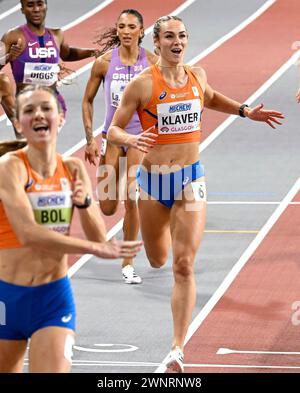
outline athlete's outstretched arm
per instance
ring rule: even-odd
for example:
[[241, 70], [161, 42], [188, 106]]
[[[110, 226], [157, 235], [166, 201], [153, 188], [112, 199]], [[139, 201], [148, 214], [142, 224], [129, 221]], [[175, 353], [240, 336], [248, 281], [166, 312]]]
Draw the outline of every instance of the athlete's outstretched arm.
[[8, 154], [0, 158], [0, 198], [9, 221], [21, 244], [25, 247], [48, 251], [55, 250], [59, 253], [63, 254], [67, 253], [72, 254], [77, 253], [81, 254], [90, 253], [96, 256], [106, 258], [119, 258], [135, 256], [141, 246], [141, 242], [103, 242], [103, 243], [80, 239], [63, 235], [45, 228], [35, 222], [33, 211], [25, 191], [24, 186], [27, 176], [24, 166], [19, 159]]
[[[207, 108], [218, 111], [230, 114], [236, 115], [240, 115], [240, 109], [242, 104], [228, 97], [213, 89], [207, 82], [206, 75], [202, 68], [201, 71], [197, 72], [200, 80], [204, 83], [204, 104]], [[267, 110], [263, 109], [263, 103], [253, 108], [247, 107], [247, 106], [243, 108], [243, 112], [244, 116], [250, 119], [255, 121], [266, 122], [271, 128], [276, 128], [274, 124], [282, 125], [282, 123], [277, 119], [283, 119], [284, 117], [282, 113], [274, 110]]]
[[60, 47], [60, 56], [63, 61], [76, 61], [91, 57], [97, 57], [100, 55], [100, 51], [96, 48], [85, 48], [71, 47], [67, 42], [62, 31], [62, 30], [59, 29], [55, 31], [56, 35], [59, 37]]

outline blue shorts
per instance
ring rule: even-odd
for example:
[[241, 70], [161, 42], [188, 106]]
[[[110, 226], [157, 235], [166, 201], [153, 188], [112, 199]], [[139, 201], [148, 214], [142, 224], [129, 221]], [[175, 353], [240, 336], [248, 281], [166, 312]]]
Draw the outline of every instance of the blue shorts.
[[176, 196], [189, 184], [197, 179], [204, 176], [204, 166], [198, 161], [193, 164], [177, 171], [164, 174], [147, 172], [140, 167], [137, 172], [137, 181], [140, 188], [168, 208], [172, 207], [176, 199]]
[[75, 331], [76, 314], [72, 291], [69, 278], [65, 277], [60, 279], [46, 284], [31, 287], [12, 284], [0, 280], [0, 339], [13, 340], [27, 340], [34, 333], [40, 329], [51, 326], [57, 326], [71, 329]]

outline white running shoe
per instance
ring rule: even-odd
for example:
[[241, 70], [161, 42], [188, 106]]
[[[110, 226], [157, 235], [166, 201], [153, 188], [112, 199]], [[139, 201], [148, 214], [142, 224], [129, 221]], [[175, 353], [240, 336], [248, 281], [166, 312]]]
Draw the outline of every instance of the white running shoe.
[[184, 371], [183, 359], [184, 357], [182, 350], [177, 346], [176, 345], [175, 349], [171, 350], [165, 362], [166, 369], [165, 373], [183, 373]]
[[133, 266], [129, 265], [126, 265], [122, 270], [123, 280], [124, 278], [125, 283], [130, 284], [141, 284], [142, 282], [142, 278], [136, 274], [134, 269]]

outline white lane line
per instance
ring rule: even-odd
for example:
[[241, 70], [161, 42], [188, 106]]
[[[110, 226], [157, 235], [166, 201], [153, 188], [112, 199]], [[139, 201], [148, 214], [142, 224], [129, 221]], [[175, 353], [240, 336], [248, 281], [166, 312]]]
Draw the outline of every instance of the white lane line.
[[[221, 284], [199, 313], [192, 322], [189, 327], [185, 340], [185, 345], [198, 329], [217, 303], [222, 297], [252, 255], [262, 242], [266, 236], [285, 210], [300, 188], [300, 177], [298, 179], [286, 196], [274, 212], [260, 231], [225, 278]], [[160, 366], [155, 371], [155, 373], [160, 373], [165, 371], [165, 366]], [[168, 354], [162, 362], [163, 363], [167, 360]]]
[[296, 352], [268, 351], [262, 351], [244, 350], [240, 350], [225, 348], [219, 348], [217, 352], [215, 353], [218, 355], [237, 354], [260, 354], [279, 355], [300, 355], [300, 352]]
[[92, 16], [98, 12], [102, 10], [113, 2], [115, 0], [106, 0], [99, 5], [75, 20], [68, 24], [63, 27], [62, 28], [63, 31], [67, 30], [82, 22]]
[[232, 283], [240, 271], [263, 241], [266, 236], [278, 220], [300, 188], [300, 177], [286, 195], [286, 196], [251, 243], [237, 262], [225, 278], [217, 290], [193, 321], [190, 326], [186, 337], [185, 344], [189, 341], [192, 336], [200, 326], [205, 319], [212, 310], [216, 304], [221, 298]]
[[[299, 57], [300, 51], [298, 51], [292, 55], [286, 63], [281, 67], [253, 94], [245, 101], [249, 104], [251, 104], [256, 100], [264, 93], [292, 66], [293, 66]], [[222, 123], [202, 142], [200, 147], [200, 151], [202, 151], [209, 145], [228, 127], [237, 119], [237, 115], [231, 115]], [[272, 131], [276, 133], [276, 130]]]
[[192, 64], [196, 63], [212, 52], [241, 31], [261, 15], [277, 1], [275, 0], [270, 0], [265, 3], [256, 11], [250, 16], [231, 31], [222, 37], [213, 44], [198, 55], [192, 59], [188, 64]]
[[21, 9], [21, 5], [19, 4], [17, 4], [17, 5], [13, 7], [1, 14], [0, 15], [0, 20], [1, 20], [12, 14], [17, 11]]
[[[89, 254], [85, 254], [68, 269], [68, 276], [71, 278], [83, 265], [93, 257], [93, 255]], [[107, 234], [107, 240], [109, 240], [117, 234], [122, 228], [124, 219], [121, 219], [116, 225], [111, 228]]]

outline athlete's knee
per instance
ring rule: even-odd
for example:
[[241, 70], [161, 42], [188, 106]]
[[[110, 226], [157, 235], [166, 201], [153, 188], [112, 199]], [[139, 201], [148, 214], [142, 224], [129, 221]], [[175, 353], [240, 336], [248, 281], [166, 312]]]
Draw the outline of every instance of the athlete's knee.
[[194, 257], [187, 255], [183, 255], [176, 258], [175, 259], [173, 265], [173, 270], [175, 278], [175, 279], [180, 280], [187, 280], [193, 277], [194, 275]]
[[167, 260], [167, 256], [163, 255], [151, 255], [147, 254], [148, 259], [150, 263], [151, 267], [156, 268], [160, 268], [165, 264]]
[[125, 209], [127, 212], [130, 211], [134, 211], [136, 210], [137, 212], [137, 205], [136, 201], [134, 201], [129, 199], [124, 202]]
[[111, 216], [111, 215], [115, 214], [116, 210], [117, 210], [118, 204], [117, 202], [112, 203], [112, 201], [99, 201], [100, 207], [103, 214], [107, 216]]

